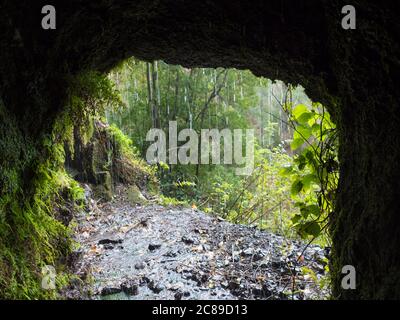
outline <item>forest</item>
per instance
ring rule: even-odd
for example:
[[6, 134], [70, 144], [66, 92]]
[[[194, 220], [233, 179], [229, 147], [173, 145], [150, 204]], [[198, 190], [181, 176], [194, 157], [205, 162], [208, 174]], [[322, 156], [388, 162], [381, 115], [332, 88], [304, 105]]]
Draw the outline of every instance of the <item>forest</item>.
[[343, 300], [383, 300], [400, 298], [400, 270], [398, 197], [400, 143], [398, 108], [398, 8], [394, 3], [382, 5], [371, 1], [346, 6], [340, 1], [274, 1], [251, 3], [238, 0], [209, 2], [129, 1], [54, 1], [50, 5], [40, 1], [3, 1], [0, 5], [3, 18], [0, 22], [0, 279], [0, 299], [9, 300]]
[[[214, 165], [190, 164], [186, 165], [158, 163], [157, 177], [160, 181], [160, 189], [164, 201], [181, 201], [207, 212], [212, 212], [237, 223], [253, 224], [294, 237], [297, 231], [291, 226], [295, 225], [302, 236], [319, 235], [321, 229], [326, 229], [324, 221], [332, 208], [332, 202], [338, 179], [337, 139], [334, 126], [326, 109], [320, 104], [311, 102], [300, 87], [287, 86], [283, 83], [255, 77], [251, 72], [232, 69], [191, 69], [168, 65], [162, 62], [144, 63], [132, 59], [110, 73], [109, 78], [121, 95], [121, 104], [117, 107], [105, 109], [106, 122], [117, 127], [131, 139], [139, 155], [144, 158], [150, 143], [146, 141], [146, 135], [150, 128], [161, 128], [167, 133], [169, 121], [177, 121], [177, 128], [192, 128], [197, 131], [204, 129], [232, 129], [254, 128], [256, 138], [255, 169], [250, 175], [243, 177], [236, 175], [232, 165]], [[221, 154], [224, 147], [221, 141]]]

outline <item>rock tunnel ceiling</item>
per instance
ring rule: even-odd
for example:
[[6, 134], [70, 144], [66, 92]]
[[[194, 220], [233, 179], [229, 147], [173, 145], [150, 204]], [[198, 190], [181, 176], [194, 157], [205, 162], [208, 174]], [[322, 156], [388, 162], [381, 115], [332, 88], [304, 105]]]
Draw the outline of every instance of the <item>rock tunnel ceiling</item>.
[[[268, 4], [234, 1], [207, 3], [196, 1], [188, 3], [184, 2], [154, 2], [109, 1], [94, 3], [77, 1], [71, 4], [53, 2], [58, 12], [56, 30], [43, 30], [38, 22], [42, 19], [41, 9], [43, 3], [35, 2], [35, 5], [23, 6], [23, 1], [18, 5], [12, 5], [8, 12], [15, 14], [5, 24], [6, 35], [17, 51], [22, 46], [33, 54], [29, 63], [61, 72], [75, 72], [89, 68], [107, 70], [123, 59], [132, 56], [148, 60], [162, 59], [168, 62], [188, 66], [249, 68], [256, 74], [306, 85], [308, 81], [318, 82], [323, 88], [333, 81], [329, 66], [330, 54], [328, 50], [331, 37], [327, 32], [331, 27], [324, 16], [336, 16], [333, 29], [342, 16], [317, 1], [293, 3], [289, 1], [274, 1]], [[21, 66], [27, 57], [22, 56]]]
[[[122, 60], [132, 56], [149, 61], [159, 59], [189, 67], [234, 67], [240, 69], [249, 69], [256, 75], [303, 85], [312, 99], [326, 104], [335, 118], [340, 130], [340, 142], [341, 182], [339, 188], [336, 214], [332, 220], [334, 288], [341, 298], [373, 298], [400, 297], [400, 260], [398, 230], [399, 219], [397, 199], [399, 195], [397, 182], [400, 178], [398, 163], [400, 156], [400, 139], [398, 113], [399, 93], [397, 88], [399, 80], [398, 8], [394, 2], [382, 5], [372, 1], [353, 1], [357, 11], [357, 30], [342, 30], [341, 25], [343, 1], [175, 1], [51, 1], [57, 11], [57, 30], [42, 30], [40, 23], [44, 1], [1, 1], [1, 40], [1, 99], [7, 112], [1, 114], [1, 137], [5, 147], [11, 144], [6, 139], [12, 122], [16, 137], [11, 143], [18, 146], [17, 156], [4, 153], [1, 158], [2, 168], [15, 167], [15, 174], [24, 177], [23, 188], [29, 189], [36, 154], [42, 154], [34, 142], [41, 134], [50, 132], [53, 120], [63, 107], [63, 102], [67, 94], [69, 77], [88, 70], [108, 71]], [[355, 264], [363, 276], [358, 279], [358, 289], [353, 291], [340, 291], [340, 266], [344, 264]], [[24, 141], [33, 141], [32, 151], [25, 150]], [[372, 251], [377, 254], [371, 255], [364, 254]]]

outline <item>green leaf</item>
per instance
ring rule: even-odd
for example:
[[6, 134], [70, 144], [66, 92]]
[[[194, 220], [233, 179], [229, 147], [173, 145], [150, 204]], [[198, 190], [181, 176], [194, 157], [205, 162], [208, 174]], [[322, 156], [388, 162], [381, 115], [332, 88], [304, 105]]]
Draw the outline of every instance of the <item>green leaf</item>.
[[300, 211], [302, 216], [306, 219], [310, 214], [315, 217], [318, 217], [320, 214], [320, 208], [316, 205], [307, 205], [309, 206], [305, 206], [301, 207]]
[[298, 168], [299, 170], [303, 170], [305, 167], [307, 163], [306, 159], [302, 154], [298, 156], [295, 160], [296, 164], [297, 162]]
[[320, 209], [318, 205], [309, 205], [308, 208], [308, 210], [313, 216], [318, 217], [320, 214]]
[[314, 221], [310, 221], [303, 225], [301, 229], [305, 234], [311, 235], [315, 237], [319, 235], [321, 231], [320, 225], [316, 222]]
[[321, 125], [317, 123], [314, 123], [311, 127], [313, 135], [314, 135], [318, 138], [319, 138], [321, 129]]
[[308, 107], [302, 104], [299, 104], [293, 109], [292, 114], [296, 121], [297, 120], [298, 120], [303, 113], [309, 113], [309, 111]]
[[295, 224], [299, 222], [301, 220], [302, 216], [298, 214], [294, 215], [291, 219], [292, 223]]
[[310, 127], [305, 125], [298, 125], [295, 130], [299, 137], [300, 137], [305, 141], [309, 139], [312, 134], [312, 131]]
[[302, 146], [304, 143], [305, 142], [304, 139], [300, 138], [298, 138], [294, 139], [291, 143], [291, 149], [294, 150], [295, 150]]
[[301, 207], [300, 211], [301, 215], [304, 219], [307, 219], [309, 215], [309, 211], [308, 211], [306, 206], [302, 206], [304, 207]]
[[305, 187], [308, 188], [310, 187], [312, 183], [318, 183], [318, 179], [316, 175], [314, 174], [308, 174], [302, 177], [302, 181]]
[[298, 180], [297, 180], [292, 184], [291, 191], [291, 195], [294, 196], [300, 193], [300, 192], [303, 188], [303, 184], [302, 181]]
[[310, 164], [313, 164], [314, 162], [314, 152], [309, 149], [311, 148], [310, 146], [308, 151], [307, 149], [304, 154]]
[[305, 112], [301, 114], [296, 120], [299, 124], [308, 124], [308, 121], [314, 117], [314, 114], [311, 112]]

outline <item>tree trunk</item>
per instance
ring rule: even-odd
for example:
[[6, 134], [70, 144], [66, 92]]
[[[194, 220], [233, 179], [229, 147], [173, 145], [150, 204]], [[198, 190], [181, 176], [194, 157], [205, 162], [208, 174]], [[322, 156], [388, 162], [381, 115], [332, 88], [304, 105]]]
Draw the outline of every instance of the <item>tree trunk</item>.
[[174, 109], [173, 114], [171, 119], [175, 121], [177, 118], [178, 109], [179, 99], [180, 78], [179, 74], [179, 70], [177, 67], [176, 72], [175, 89], [175, 98]]
[[152, 74], [153, 94], [153, 100], [154, 98], [153, 105], [154, 125], [155, 128], [160, 128], [160, 116], [159, 112], [161, 101], [159, 83], [158, 67], [158, 63], [159, 62], [155, 61], [152, 64]]
[[154, 102], [153, 82], [151, 68], [151, 63], [146, 63], [146, 75], [148, 91], [148, 101], [149, 109], [151, 113], [152, 124], [152, 128], [156, 128], [156, 120]]

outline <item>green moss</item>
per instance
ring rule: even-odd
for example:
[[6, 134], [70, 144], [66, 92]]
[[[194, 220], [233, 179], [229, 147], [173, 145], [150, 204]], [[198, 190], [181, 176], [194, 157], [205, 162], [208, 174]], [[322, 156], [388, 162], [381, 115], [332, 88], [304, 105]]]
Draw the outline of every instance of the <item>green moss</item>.
[[121, 131], [118, 127], [112, 125], [107, 127], [107, 131], [113, 144], [113, 150], [112, 161], [114, 177], [121, 182], [133, 185], [137, 185], [153, 193], [158, 193], [158, 182], [156, 178], [156, 167], [148, 165], [143, 159], [141, 159], [136, 148], [134, 147], [131, 139]]
[[68, 137], [73, 122], [68, 113], [62, 114], [55, 123], [51, 134], [42, 136], [38, 141], [32, 141], [24, 135], [23, 130], [19, 129], [18, 122], [7, 112], [0, 100], [0, 147], [2, 151], [0, 155], [1, 174], [0, 181], [0, 298], [7, 299], [24, 299], [57, 298], [57, 290], [44, 290], [41, 286], [41, 269], [46, 265], [53, 265], [57, 271], [56, 284], [58, 289], [66, 283], [68, 276], [61, 261], [71, 252], [73, 245], [68, 227], [57, 219], [57, 209], [67, 201], [82, 204], [83, 196], [83, 191], [75, 181], [66, 174], [63, 165], [65, 156], [63, 146], [64, 139]]
[[127, 197], [129, 201], [132, 205], [140, 204], [142, 205], [147, 203], [147, 200], [143, 195], [139, 189], [136, 185], [132, 185], [134, 186], [129, 187], [127, 191]]
[[107, 127], [107, 130], [114, 141], [116, 146], [117, 146], [117, 153], [130, 157], [137, 157], [138, 153], [136, 149], [133, 145], [133, 141], [126, 135], [116, 126], [115, 125], [111, 125]]
[[[55, 208], [60, 200], [60, 193], [66, 190], [71, 199], [77, 199], [82, 196], [75, 183], [68, 177], [63, 168], [63, 150], [60, 144], [49, 144], [49, 140], [45, 139], [44, 148], [48, 154], [47, 159], [36, 166], [30, 192], [23, 190], [20, 186], [15, 193], [3, 193], [0, 200], [2, 216], [0, 224], [0, 296], [4, 298], [21, 298], [25, 299], [36, 298], [56, 298], [56, 291], [46, 291], [41, 288], [41, 268], [46, 265], [51, 265], [58, 269], [59, 259], [70, 253], [72, 245], [68, 228], [55, 218]], [[65, 278], [65, 274], [61, 273], [57, 282], [59, 284], [64, 283], [60, 280]]]

